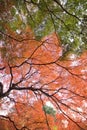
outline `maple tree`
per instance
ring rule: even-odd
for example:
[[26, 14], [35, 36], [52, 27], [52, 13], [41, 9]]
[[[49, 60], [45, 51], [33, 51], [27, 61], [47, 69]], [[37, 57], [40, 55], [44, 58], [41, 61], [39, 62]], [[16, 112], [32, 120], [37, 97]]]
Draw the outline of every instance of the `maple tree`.
[[[36, 33], [32, 26], [34, 26], [31, 21], [29, 24], [31, 25], [26, 24], [23, 26], [22, 22], [21, 17], [16, 10], [17, 10], [16, 6], [18, 6], [20, 2], [15, 1], [9, 2], [9, 0], [6, 3], [2, 0], [0, 2], [3, 3], [0, 10], [1, 10], [0, 14], [3, 21], [2, 23], [1, 21], [2, 27], [0, 31], [1, 36], [0, 45], [0, 125], [0, 129], [3, 130], [63, 130], [87, 130], [87, 85], [86, 87], [87, 81], [87, 51], [83, 51], [80, 55], [78, 55], [70, 50], [64, 53], [63, 47], [59, 36], [56, 30], [51, 31], [49, 35], [48, 31], [45, 35], [41, 35], [40, 40], [36, 35]], [[46, 9], [50, 13], [54, 13], [50, 9], [54, 1], [64, 10], [64, 8], [57, 0], [53, 0], [50, 4], [44, 0], [44, 5], [42, 9], [43, 2], [40, 0], [39, 8], [43, 10]], [[24, 2], [20, 4], [24, 10], [21, 10], [21, 13], [26, 14], [25, 5], [27, 3], [31, 5], [32, 2], [30, 13], [32, 9], [36, 11], [37, 1], [32, 0], [30, 1], [24, 0]], [[8, 14], [9, 18], [8, 18], [10, 23], [6, 22], [7, 14]], [[12, 16], [16, 16], [12, 23]], [[40, 20], [38, 22], [38, 17], [35, 17], [37, 21], [37, 26]], [[74, 15], [72, 16], [77, 19], [79, 18]], [[32, 12], [32, 17], [36, 16]], [[48, 26], [53, 24], [48, 22]], [[55, 10], [58, 11], [55, 4]], [[42, 12], [38, 12], [39, 16]], [[17, 29], [21, 28], [21, 32]], [[70, 13], [66, 10], [65, 11], [66, 13]], [[9, 14], [11, 10], [12, 15]], [[45, 14], [42, 15], [46, 18]], [[36, 28], [38, 32], [38, 28], [36, 27]], [[76, 46], [74, 49], [76, 50]]]
[[[87, 99], [86, 95], [87, 93], [87, 89], [86, 85], [87, 81], [86, 64], [87, 60], [86, 58], [87, 52], [84, 52], [81, 56], [77, 57], [73, 54], [69, 54], [66, 59], [67, 60], [62, 59], [62, 50], [58, 36], [54, 33], [50, 35], [45, 37], [40, 41], [36, 41], [34, 35], [28, 26], [25, 31], [25, 35], [28, 31], [28, 33], [32, 34], [29, 40], [27, 35], [23, 36], [24, 40], [20, 43], [20, 42], [12, 38], [6, 38], [10, 41], [9, 45], [9, 41], [6, 47], [11, 46], [12, 51], [7, 52], [8, 56], [1, 56], [1, 65], [0, 69], [1, 73], [1, 79], [3, 86], [4, 92], [0, 95], [1, 101], [1, 110], [7, 111], [7, 114], [5, 116], [1, 115], [1, 119], [4, 118], [9, 119], [13, 122], [14, 126], [17, 130], [28, 129], [32, 130], [39, 129], [47, 130], [56, 129], [62, 130], [69, 129], [79, 130], [80, 129], [86, 130], [86, 125], [87, 121], [86, 119], [87, 113], [86, 108], [87, 110]], [[53, 104], [54, 108], [48, 108], [45, 112], [43, 108], [48, 100]], [[8, 111], [6, 106], [10, 106]], [[14, 50], [18, 47], [17, 51]], [[53, 114], [51, 111], [54, 109]]]

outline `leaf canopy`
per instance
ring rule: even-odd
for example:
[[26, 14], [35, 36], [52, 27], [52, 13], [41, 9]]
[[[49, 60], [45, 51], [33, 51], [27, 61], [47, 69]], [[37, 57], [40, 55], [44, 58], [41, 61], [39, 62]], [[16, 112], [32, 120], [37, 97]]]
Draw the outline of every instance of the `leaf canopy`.
[[[70, 0], [58, 0], [60, 1], [54, 0], [20, 0], [22, 1], [18, 0], [9, 1], [11, 0], [5, 1], [6, 0], [1, 0], [0, 3], [0, 17], [1, 15], [0, 22], [0, 32], [7, 33], [7, 26], [14, 32], [19, 33], [23, 32], [27, 25], [31, 26], [32, 29], [35, 35], [37, 40], [41, 40], [41, 38], [55, 32], [60, 36], [62, 47], [63, 45], [64, 50], [64, 54], [69, 51], [70, 51], [73, 53], [79, 54], [85, 49], [87, 49], [87, 40], [86, 36], [87, 30], [87, 8], [87, 1], [85, 0], [74, 0], [76, 1]], [[1, 39], [5, 40], [5, 39], [2, 33], [0, 35], [0, 39], [3, 40]]]

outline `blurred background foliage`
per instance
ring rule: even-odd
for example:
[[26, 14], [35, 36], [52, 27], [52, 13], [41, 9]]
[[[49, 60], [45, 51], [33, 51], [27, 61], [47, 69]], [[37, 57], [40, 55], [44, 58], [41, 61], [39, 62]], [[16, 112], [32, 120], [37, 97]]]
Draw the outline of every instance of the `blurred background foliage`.
[[74, 54], [78, 55], [87, 49], [87, 0], [42, 0], [0, 0], [0, 40], [2, 44], [2, 46], [5, 46], [6, 44], [6, 35], [9, 35], [8, 31], [9, 29], [12, 33], [10, 35], [13, 34], [16, 33], [16, 35], [20, 35], [20, 34], [24, 33], [25, 27], [29, 25], [32, 29], [35, 35], [36, 39], [37, 40], [41, 40], [41, 38], [50, 34], [54, 32], [56, 32], [60, 38], [61, 40], [61, 44], [63, 48], [63, 57], [70, 53], [74, 53]]

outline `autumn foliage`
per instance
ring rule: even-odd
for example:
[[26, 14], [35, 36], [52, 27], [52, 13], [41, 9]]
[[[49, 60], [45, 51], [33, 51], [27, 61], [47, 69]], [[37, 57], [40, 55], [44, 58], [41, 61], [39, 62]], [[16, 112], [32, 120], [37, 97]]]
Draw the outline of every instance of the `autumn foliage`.
[[[86, 55], [87, 57], [87, 52], [85, 52], [81, 55], [77, 57], [75, 54], [71, 54], [65, 59], [62, 58], [62, 49], [61, 45], [60, 40], [56, 33], [53, 33], [41, 39], [41, 41], [36, 40], [34, 35], [29, 26], [19, 35], [12, 32], [7, 26], [7, 31], [10, 36], [6, 36], [6, 45], [0, 47], [1, 51], [0, 64], [0, 79], [4, 86], [4, 92], [2, 97], [1, 95], [1, 100], [0, 104], [1, 108], [0, 107], [1, 111], [7, 111], [5, 116], [1, 116], [0, 124], [5, 124], [6, 127], [0, 126], [0, 130], [15, 130], [13, 129], [20, 130], [82, 130], [80, 129], [86, 130], [87, 128], [87, 99], [87, 60]], [[49, 101], [52, 103], [56, 112], [54, 116], [52, 114], [48, 114], [43, 110], [43, 106]], [[2, 117], [6, 121], [2, 122]], [[9, 121], [9, 126], [8, 124]], [[11, 128], [10, 126], [11, 123]]]

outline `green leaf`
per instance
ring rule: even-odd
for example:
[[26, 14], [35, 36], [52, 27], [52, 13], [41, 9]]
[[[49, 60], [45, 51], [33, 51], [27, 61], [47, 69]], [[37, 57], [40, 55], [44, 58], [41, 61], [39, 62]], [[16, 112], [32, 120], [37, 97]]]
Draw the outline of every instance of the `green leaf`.
[[11, 9], [11, 13], [13, 17], [16, 13], [16, 10], [13, 6]]
[[52, 115], [53, 117], [56, 113], [56, 112], [52, 107], [45, 105], [44, 104], [43, 109], [46, 113]]
[[14, 17], [16, 18], [12, 20], [14, 21], [11, 21], [9, 24], [12, 30], [15, 31], [21, 27], [22, 23], [22, 21], [19, 15], [18, 14]]

